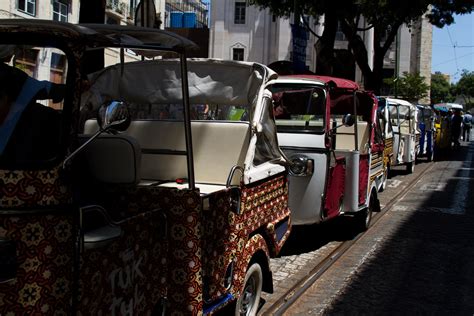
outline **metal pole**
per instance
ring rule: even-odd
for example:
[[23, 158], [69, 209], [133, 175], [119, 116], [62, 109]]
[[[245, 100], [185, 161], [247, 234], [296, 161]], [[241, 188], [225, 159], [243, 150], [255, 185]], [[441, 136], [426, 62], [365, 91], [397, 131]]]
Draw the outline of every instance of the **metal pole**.
[[143, 5], [142, 6], [141, 15], [141, 19], [142, 25], [143, 27], [147, 27], [147, 25], [146, 18], [148, 10], [148, 5], [147, 0], [141, 0]]
[[190, 107], [189, 100], [188, 80], [187, 73], [186, 55], [184, 51], [180, 56], [181, 71], [182, 83], [182, 89], [184, 112], [184, 118], [185, 136], [187, 156], [188, 180], [188, 185], [189, 189], [193, 190], [195, 189], [195, 185], [193, 157], [192, 134], [191, 127]]
[[355, 150], [359, 151], [358, 144], [358, 132], [357, 115], [357, 93], [355, 90], [353, 95], [354, 101], [354, 114], [355, 118], [354, 129], [355, 140], [354, 138], [355, 144]]

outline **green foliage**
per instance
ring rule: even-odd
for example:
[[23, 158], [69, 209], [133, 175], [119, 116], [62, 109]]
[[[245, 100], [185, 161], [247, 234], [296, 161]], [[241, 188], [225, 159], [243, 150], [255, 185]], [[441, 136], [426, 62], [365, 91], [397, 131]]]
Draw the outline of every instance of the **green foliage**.
[[474, 71], [469, 71], [465, 69], [462, 72], [460, 80], [454, 85], [453, 90], [456, 95], [460, 96], [464, 99], [464, 103], [466, 104], [472, 102], [474, 98]]
[[450, 102], [454, 102], [454, 98], [455, 99], [451, 93], [451, 86], [449, 82], [441, 72], [435, 72], [431, 78], [431, 91], [430, 93], [431, 103], [435, 104], [438, 103]]
[[411, 102], [418, 102], [419, 100], [428, 96], [429, 85], [425, 84], [425, 78], [418, 73], [412, 74], [404, 72], [402, 77], [386, 79], [384, 82], [391, 87], [393, 93], [391, 93], [397, 97], [400, 97], [407, 100]]
[[457, 84], [456, 85], [455, 91], [459, 94], [464, 95], [470, 97], [474, 97], [474, 71], [469, 71], [465, 69], [462, 72], [461, 77]]

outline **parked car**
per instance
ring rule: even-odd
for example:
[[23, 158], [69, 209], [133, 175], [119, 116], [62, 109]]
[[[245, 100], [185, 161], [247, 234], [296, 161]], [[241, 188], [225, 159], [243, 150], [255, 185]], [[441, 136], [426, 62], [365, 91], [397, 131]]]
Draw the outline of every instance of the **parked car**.
[[360, 229], [369, 228], [372, 212], [379, 210], [378, 192], [384, 181], [383, 152], [384, 148], [381, 129], [377, 119], [377, 100], [372, 93], [361, 90], [355, 82], [338, 78], [307, 75], [282, 76], [268, 83], [267, 87], [273, 93], [274, 113], [277, 126], [279, 144], [290, 161], [290, 207], [292, 211], [292, 221], [294, 225], [306, 225], [318, 223], [343, 215], [351, 215], [355, 217], [355, 222]]
[[[291, 225], [288, 204], [288, 170], [286, 161], [279, 148], [272, 112], [271, 94], [265, 90], [265, 84], [277, 75], [261, 64], [210, 60], [186, 60], [186, 52], [196, 47], [193, 43], [175, 34], [160, 30], [118, 25], [74, 25], [49, 21], [15, 19], [0, 21], [0, 52], [9, 51], [8, 65], [1, 62], [0, 75], [3, 84], [11, 83], [15, 110], [6, 119], [12, 133], [0, 133], [0, 140], [7, 146], [0, 154], [0, 315], [27, 314], [127, 315], [210, 314], [233, 302], [236, 314], [254, 315], [258, 307], [261, 291], [273, 291], [269, 258], [278, 254], [289, 234]], [[244, 109], [245, 115], [236, 120], [226, 120], [235, 109]], [[30, 145], [40, 141], [52, 151], [45, 154], [44, 148]], [[34, 114], [25, 125], [26, 115]], [[41, 111], [50, 112], [39, 117]]]

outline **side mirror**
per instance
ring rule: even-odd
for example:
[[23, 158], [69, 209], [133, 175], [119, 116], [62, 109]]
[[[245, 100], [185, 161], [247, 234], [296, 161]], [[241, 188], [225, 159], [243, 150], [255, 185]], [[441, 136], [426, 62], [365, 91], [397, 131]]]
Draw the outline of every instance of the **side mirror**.
[[347, 114], [343, 116], [342, 121], [343, 126], [348, 127], [353, 126], [355, 122], [354, 116], [350, 114]]
[[118, 131], [124, 131], [129, 127], [131, 120], [128, 108], [124, 102], [120, 101], [111, 101], [110, 103], [102, 105], [99, 109], [98, 114], [98, 120], [97, 120], [101, 130], [104, 131], [112, 128]]
[[102, 133], [113, 128], [114, 130], [119, 131], [125, 131], [129, 126], [131, 122], [131, 117], [127, 107], [126, 103], [119, 101], [112, 101], [108, 103], [103, 105], [99, 108], [97, 120], [100, 128], [97, 132], [93, 135], [84, 143], [68, 156], [63, 162], [63, 169], [66, 168], [67, 164], [91, 142], [96, 138]]

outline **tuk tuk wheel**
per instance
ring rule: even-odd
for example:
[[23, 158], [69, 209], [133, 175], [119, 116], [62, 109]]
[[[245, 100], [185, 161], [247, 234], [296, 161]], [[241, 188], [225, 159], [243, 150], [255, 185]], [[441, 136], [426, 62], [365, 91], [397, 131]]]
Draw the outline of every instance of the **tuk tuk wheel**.
[[383, 177], [382, 183], [379, 191], [382, 192], [386, 189], [389, 176], [390, 172], [390, 167], [388, 164], [387, 167], [384, 172]]
[[414, 171], [415, 167], [415, 163], [416, 162], [412, 161], [408, 163], [407, 162], [406, 169], [408, 174], [412, 174]]
[[432, 151], [428, 153], [427, 156], [427, 160], [430, 162], [434, 160], [434, 152]]
[[235, 316], [251, 316], [256, 315], [258, 310], [261, 294], [263, 283], [263, 275], [261, 267], [258, 263], [253, 263], [247, 270], [245, 277], [244, 290], [240, 297], [238, 299], [236, 303]]
[[373, 212], [377, 211], [378, 203], [379, 203], [376, 195], [373, 191], [370, 197], [369, 206], [363, 210], [359, 211], [354, 217], [356, 230], [359, 231], [366, 231], [370, 226], [371, 221], [373, 213]]

